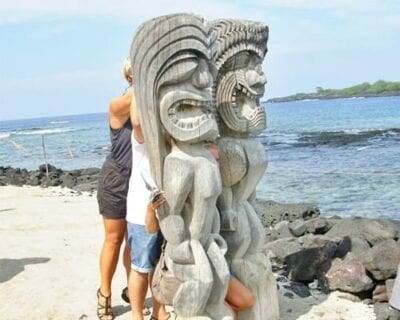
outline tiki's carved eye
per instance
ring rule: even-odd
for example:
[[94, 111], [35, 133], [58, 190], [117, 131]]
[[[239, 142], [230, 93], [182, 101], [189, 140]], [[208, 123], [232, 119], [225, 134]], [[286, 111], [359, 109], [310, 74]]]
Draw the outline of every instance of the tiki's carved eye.
[[193, 75], [198, 68], [199, 64], [197, 57], [193, 57], [189, 56], [190, 57], [185, 57], [181, 60], [177, 61], [171, 65], [168, 69], [163, 75], [161, 79], [162, 86], [175, 84], [180, 83], [187, 81], [193, 77]]

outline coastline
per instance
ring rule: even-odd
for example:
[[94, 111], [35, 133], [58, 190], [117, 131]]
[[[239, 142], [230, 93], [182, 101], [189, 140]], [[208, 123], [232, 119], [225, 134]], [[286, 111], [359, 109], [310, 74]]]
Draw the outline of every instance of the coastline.
[[[338, 214], [395, 217], [399, 200], [399, 186], [396, 177], [387, 174], [400, 174], [396, 159], [400, 157], [400, 151], [397, 147], [400, 124], [400, 98], [350, 99], [285, 103], [280, 105], [266, 104], [268, 128], [257, 137], [268, 153], [269, 165], [257, 189], [267, 198], [280, 202], [290, 201], [295, 202], [316, 201], [325, 214]], [[18, 166], [34, 172], [43, 161], [43, 149], [41, 145], [41, 134], [45, 135], [46, 150], [48, 162], [65, 171], [93, 167], [100, 168], [110, 150], [109, 135], [105, 113], [91, 116], [78, 116], [71, 118], [50, 118], [11, 123], [3, 127], [1, 133], [9, 137], [0, 139], [0, 166]], [[16, 148], [14, 142], [24, 147], [26, 151]], [[356, 171], [357, 175], [347, 177], [347, 173]], [[357, 208], [366, 208], [359, 213]], [[59, 121], [68, 123], [51, 124]], [[377, 153], [385, 156], [376, 157]], [[324, 192], [327, 187], [331, 192]], [[354, 197], [348, 198], [354, 192]], [[329, 116], [331, 112], [336, 116]]]
[[[98, 181], [100, 172], [100, 168], [95, 167], [82, 169], [70, 170], [64, 170], [56, 167], [50, 164], [47, 165], [47, 170], [45, 163], [39, 166], [38, 170], [29, 170], [22, 168], [15, 168], [8, 166], [6, 167], [0, 166], [0, 186], [12, 185], [19, 186], [24, 186], [59, 187], [68, 188], [80, 192], [90, 192], [92, 193], [97, 190]], [[48, 175], [46, 172], [48, 169]]]
[[296, 101], [315, 100], [330, 100], [341, 99], [364, 98], [387, 97], [393, 97], [400, 96], [400, 92], [396, 93], [374, 94], [366, 94], [344, 95], [324, 96], [320, 96], [314, 93], [308, 94], [297, 94], [283, 97], [270, 98], [262, 103], [275, 103], [292, 102]]

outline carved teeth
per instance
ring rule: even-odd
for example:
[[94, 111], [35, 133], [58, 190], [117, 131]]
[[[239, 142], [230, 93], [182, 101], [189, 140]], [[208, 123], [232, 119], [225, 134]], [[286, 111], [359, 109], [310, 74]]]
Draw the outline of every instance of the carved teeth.
[[193, 130], [204, 122], [208, 121], [208, 120], [213, 118], [212, 112], [213, 102], [210, 100], [204, 101], [192, 99], [187, 98], [176, 102], [168, 111], [169, 117], [176, 127], [183, 130]]

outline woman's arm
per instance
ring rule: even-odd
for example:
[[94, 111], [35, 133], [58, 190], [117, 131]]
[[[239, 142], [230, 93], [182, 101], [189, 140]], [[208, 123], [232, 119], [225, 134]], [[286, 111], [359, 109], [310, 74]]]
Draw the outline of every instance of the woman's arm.
[[141, 144], [144, 143], [144, 138], [140, 123], [139, 116], [136, 103], [135, 95], [133, 87], [132, 88], [132, 95], [130, 103], [130, 116], [131, 122], [133, 129], [134, 137], [137, 142]]
[[130, 109], [132, 97], [132, 91], [130, 88], [124, 95], [115, 98], [110, 101], [109, 110], [109, 119], [110, 125], [112, 129], [120, 129], [129, 118], [130, 114]]
[[147, 209], [145, 220], [145, 226], [146, 232], [150, 233], [154, 233], [160, 230], [159, 222], [158, 218], [156, 214], [157, 210], [158, 207], [166, 201], [166, 197], [164, 192], [161, 192], [159, 197], [148, 204]]

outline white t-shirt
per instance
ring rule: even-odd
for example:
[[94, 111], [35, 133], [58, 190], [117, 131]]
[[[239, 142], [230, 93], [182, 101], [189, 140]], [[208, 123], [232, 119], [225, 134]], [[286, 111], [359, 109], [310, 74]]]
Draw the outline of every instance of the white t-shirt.
[[131, 223], [145, 225], [145, 217], [149, 201], [150, 193], [142, 177], [143, 172], [150, 172], [150, 168], [149, 161], [144, 144], [139, 144], [132, 135], [131, 139], [132, 145], [132, 169], [129, 183], [129, 187], [127, 197], [127, 213], [126, 220]]

